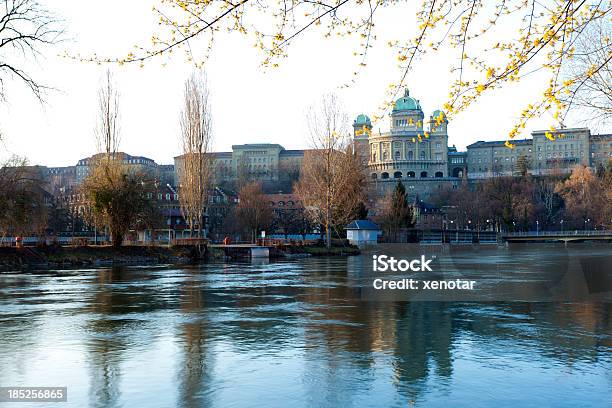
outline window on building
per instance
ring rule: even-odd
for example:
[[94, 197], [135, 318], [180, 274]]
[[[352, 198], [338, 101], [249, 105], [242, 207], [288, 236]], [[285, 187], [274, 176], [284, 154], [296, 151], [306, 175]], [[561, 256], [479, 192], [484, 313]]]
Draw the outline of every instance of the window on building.
[[421, 151], [420, 154], [420, 159], [423, 160], [424, 160], [426, 156], [425, 151]]
[[428, 174], [426, 171], [424, 171], [420, 173], [420, 177], [423, 178], [427, 178]]
[[436, 178], [442, 178], [443, 176], [443, 172], [436, 172], [435, 175]]
[[407, 155], [408, 160], [413, 160], [414, 158], [414, 154], [412, 150], [408, 152], [408, 157]]
[[387, 179], [389, 178], [389, 174], [387, 172], [383, 172], [381, 175], [382, 180], [383, 179]]
[[372, 173], [371, 176], [372, 179], [377, 179], [377, 173]]
[[394, 178], [402, 178], [402, 172], [396, 171], [398, 172], [394, 172]]

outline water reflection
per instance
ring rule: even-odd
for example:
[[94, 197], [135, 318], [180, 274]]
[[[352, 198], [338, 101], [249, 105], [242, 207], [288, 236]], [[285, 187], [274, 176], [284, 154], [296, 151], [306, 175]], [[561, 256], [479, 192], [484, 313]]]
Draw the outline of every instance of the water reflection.
[[70, 407], [170, 406], [193, 407], [224, 406], [444, 406], [467, 400], [471, 406], [532, 406], [604, 406], [612, 380], [612, 305], [601, 303], [523, 303], [363, 302], [359, 289], [349, 284], [351, 276], [347, 271], [347, 259], [339, 258], [265, 264], [223, 264], [186, 268], [123, 268], [31, 274], [0, 274], [0, 350], [0, 385], [68, 385]]

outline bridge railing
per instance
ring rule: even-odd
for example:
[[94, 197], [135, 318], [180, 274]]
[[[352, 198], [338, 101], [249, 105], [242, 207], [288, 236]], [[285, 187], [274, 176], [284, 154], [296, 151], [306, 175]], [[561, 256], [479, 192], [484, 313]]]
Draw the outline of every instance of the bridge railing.
[[514, 232], [507, 232], [502, 234], [502, 236], [507, 237], [536, 237], [541, 236], [543, 237], [550, 236], [607, 236], [612, 235], [612, 230], [566, 230], [562, 231], [536, 231]]

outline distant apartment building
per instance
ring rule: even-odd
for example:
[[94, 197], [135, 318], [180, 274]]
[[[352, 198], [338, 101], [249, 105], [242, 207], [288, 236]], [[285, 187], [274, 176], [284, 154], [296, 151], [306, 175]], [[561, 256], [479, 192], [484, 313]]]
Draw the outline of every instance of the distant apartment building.
[[55, 195], [67, 189], [72, 189], [77, 185], [76, 170], [76, 166], [67, 166], [63, 167], [48, 167], [46, 171], [46, 175], [48, 182], [48, 191]]
[[546, 136], [547, 131], [538, 131], [532, 132], [532, 138], [512, 141], [515, 146], [512, 150], [504, 145], [504, 141], [479, 141], [467, 146], [467, 170], [469, 179], [481, 179], [497, 176], [518, 175], [524, 168], [533, 176], [568, 173], [575, 165], [582, 165], [594, 168], [599, 164], [606, 165], [612, 158], [612, 135], [591, 135], [590, 130], [586, 128], [574, 128], [551, 131], [552, 139]]
[[595, 167], [602, 165], [604, 166], [608, 164], [612, 158], [612, 134], [601, 134], [599, 135], [592, 135], [590, 139], [590, 161], [592, 166]]
[[[135, 171], [139, 171], [155, 173], [158, 165], [152, 159], [140, 156], [132, 156], [125, 153], [121, 152], [116, 154], [122, 158], [124, 165]], [[99, 153], [84, 159], [79, 160], [76, 166], [76, 180], [77, 184], [81, 184], [87, 177], [90, 173], [90, 168], [96, 160], [98, 160], [102, 157], [103, 153]]]
[[[273, 190], [275, 186], [282, 190], [291, 189], [291, 182], [297, 180], [304, 155], [304, 150], [289, 150], [278, 144], [263, 144], [254, 144], [232, 145], [232, 152], [215, 152], [211, 153], [214, 183], [220, 185], [234, 185], [240, 181], [259, 181], [269, 190]], [[175, 172], [174, 185], [180, 185], [180, 173], [183, 166], [183, 154], [174, 158], [174, 166]]]
[[482, 179], [497, 176], [518, 174], [521, 163], [532, 163], [533, 148], [531, 139], [513, 140], [514, 149], [507, 148], [504, 141], [479, 141], [467, 146], [467, 151], [466, 155], [468, 179]]

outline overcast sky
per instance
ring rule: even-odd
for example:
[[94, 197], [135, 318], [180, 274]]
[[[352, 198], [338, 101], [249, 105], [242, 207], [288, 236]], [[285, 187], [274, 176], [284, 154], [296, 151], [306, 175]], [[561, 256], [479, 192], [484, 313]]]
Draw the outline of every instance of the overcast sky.
[[[363, 70], [356, 84], [348, 89], [337, 89], [351, 76], [358, 61], [353, 58], [354, 43], [344, 40], [325, 40], [317, 32], [303, 36], [291, 48], [289, 58], [276, 70], [264, 73], [259, 66], [261, 57], [252, 46], [252, 40], [239, 35], [219, 35], [212, 55], [206, 66], [213, 107], [214, 150], [229, 150], [232, 144], [253, 143], [278, 143], [287, 148], [303, 148], [308, 146], [304, 116], [308, 107], [326, 92], [337, 91], [351, 118], [362, 112], [372, 115], [384, 97], [387, 85], [398, 75], [395, 56], [384, 46], [387, 40], [412, 36], [415, 24], [414, 5], [406, 4], [404, 9], [385, 10], [379, 15], [377, 47], [370, 54], [367, 68]], [[29, 64], [30, 72], [43, 83], [57, 89], [48, 94], [42, 107], [20, 83], [14, 82], [7, 87], [8, 101], [0, 105], [0, 127], [4, 141], [4, 152], [27, 156], [31, 163], [51, 166], [74, 165], [78, 159], [91, 155], [95, 149], [93, 133], [96, 109], [96, 94], [105, 66], [72, 61], [58, 56], [65, 50], [72, 53], [124, 56], [134, 44], [148, 45], [156, 26], [150, 0], [107, 0], [103, 2], [60, 0], [39, 0], [65, 21], [68, 40], [53, 49], [44, 50], [45, 57]], [[179, 152], [178, 114], [181, 104], [182, 85], [192, 68], [178, 55], [165, 68], [155, 61], [141, 69], [136, 66], [113, 67], [121, 94], [122, 134], [121, 150], [133, 155], [143, 155], [162, 163], [170, 163]], [[449, 124], [449, 143], [461, 149], [477, 140], [504, 139], [518, 113], [546, 84], [542, 76], [535, 75], [521, 84], [486, 97]], [[426, 117], [442, 105], [448, 94], [450, 54], [422, 60], [408, 78], [409, 93], [421, 101]], [[546, 117], [530, 123], [528, 131], [547, 128], [552, 120]], [[374, 129], [388, 130], [386, 120]], [[195, 41], [195, 47], [204, 45]]]

